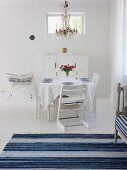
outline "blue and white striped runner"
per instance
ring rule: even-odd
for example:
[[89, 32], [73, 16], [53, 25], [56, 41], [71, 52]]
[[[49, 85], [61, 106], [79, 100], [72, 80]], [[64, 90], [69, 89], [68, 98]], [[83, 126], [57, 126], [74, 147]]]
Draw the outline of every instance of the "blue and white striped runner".
[[122, 143], [121, 139], [118, 139], [118, 144], [115, 145], [114, 143], [113, 135], [109, 134], [95, 134], [97, 135], [91, 134], [15, 134], [10, 141], [6, 146], [4, 150], [0, 156], [0, 169], [30, 169], [28, 170], [37, 169], [47, 169], [45, 170], [54, 169], [65, 169], [63, 170], [70, 169], [110, 169], [127, 169], [127, 144]]

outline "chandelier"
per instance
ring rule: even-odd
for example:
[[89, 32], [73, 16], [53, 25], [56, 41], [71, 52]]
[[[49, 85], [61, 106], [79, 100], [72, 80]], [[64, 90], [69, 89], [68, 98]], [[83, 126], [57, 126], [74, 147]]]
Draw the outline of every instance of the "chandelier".
[[68, 13], [68, 9], [69, 5], [67, 1], [65, 1], [65, 3], [60, 6], [63, 8], [63, 13], [61, 15], [61, 28], [57, 29], [57, 26], [56, 29], [56, 33], [57, 37], [61, 39], [64, 38], [71, 38], [73, 37], [78, 33], [77, 28], [73, 28], [73, 30], [70, 26], [70, 14]]

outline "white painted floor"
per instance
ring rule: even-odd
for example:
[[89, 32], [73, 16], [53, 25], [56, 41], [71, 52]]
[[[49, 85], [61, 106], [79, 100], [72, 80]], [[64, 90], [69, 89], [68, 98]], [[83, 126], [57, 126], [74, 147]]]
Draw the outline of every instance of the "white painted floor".
[[[4, 93], [0, 93], [0, 153], [4, 147], [14, 133], [64, 133], [56, 123], [55, 121], [49, 121], [48, 122], [46, 113], [42, 113], [39, 118], [36, 118], [35, 98], [31, 99], [30, 99], [28, 95], [24, 96], [26, 97], [20, 96], [22, 94], [14, 95], [11, 99], [7, 100], [7, 94], [3, 92]], [[82, 126], [78, 126], [72, 127], [67, 129], [66, 133], [114, 133], [114, 128], [115, 110], [113, 109], [113, 105], [110, 100], [109, 98], [101, 98], [97, 99], [97, 109], [96, 118], [94, 118], [89, 115], [86, 116], [88, 121], [90, 125], [90, 129], [85, 128], [87, 127]]]

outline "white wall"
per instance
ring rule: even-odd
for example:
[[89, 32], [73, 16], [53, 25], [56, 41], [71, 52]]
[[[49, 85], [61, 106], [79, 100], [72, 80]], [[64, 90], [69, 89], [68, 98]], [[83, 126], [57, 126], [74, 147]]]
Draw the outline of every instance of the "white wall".
[[[51, 35], [47, 35], [46, 30], [46, 14], [49, 12], [56, 12], [60, 11], [59, 6], [61, 1], [53, 1], [29, 0], [24, 1], [16, 0], [6, 0], [4, 1], [0, 0], [0, 90], [8, 88], [8, 83], [6, 79], [6, 72], [20, 73], [31, 72], [41, 72], [43, 63], [42, 57], [45, 53], [60, 52], [63, 47], [67, 47], [70, 52], [83, 53], [89, 55], [90, 59], [89, 68], [89, 74], [91, 77], [93, 72], [98, 72], [101, 76], [98, 93], [99, 96], [109, 96], [111, 88], [111, 62], [110, 39], [110, 6], [109, 1], [105, 0], [101, 1], [100, 0], [92, 1], [75, 1], [71, 1], [71, 11], [80, 11], [85, 12], [86, 26], [86, 31], [85, 35], [79, 37], [75, 40], [57, 40], [55, 36]], [[33, 34], [36, 37], [34, 41], [29, 40], [29, 36]]]

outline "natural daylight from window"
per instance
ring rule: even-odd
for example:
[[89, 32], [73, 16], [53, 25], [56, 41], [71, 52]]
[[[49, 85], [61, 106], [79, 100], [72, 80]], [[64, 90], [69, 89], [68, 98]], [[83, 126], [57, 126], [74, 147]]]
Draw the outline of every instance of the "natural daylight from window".
[[[61, 16], [59, 15], [48, 15], [47, 18], [47, 28], [48, 34], [54, 34], [56, 29], [57, 27], [57, 29], [61, 28], [62, 25], [61, 20]], [[73, 30], [73, 28], [77, 28], [79, 34], [85, 33], [84, 32], [84, 21], [83, 23], [84, 18], [83, 15], [73, 15], [71, 16], [70, 17], [70, 26]]]

